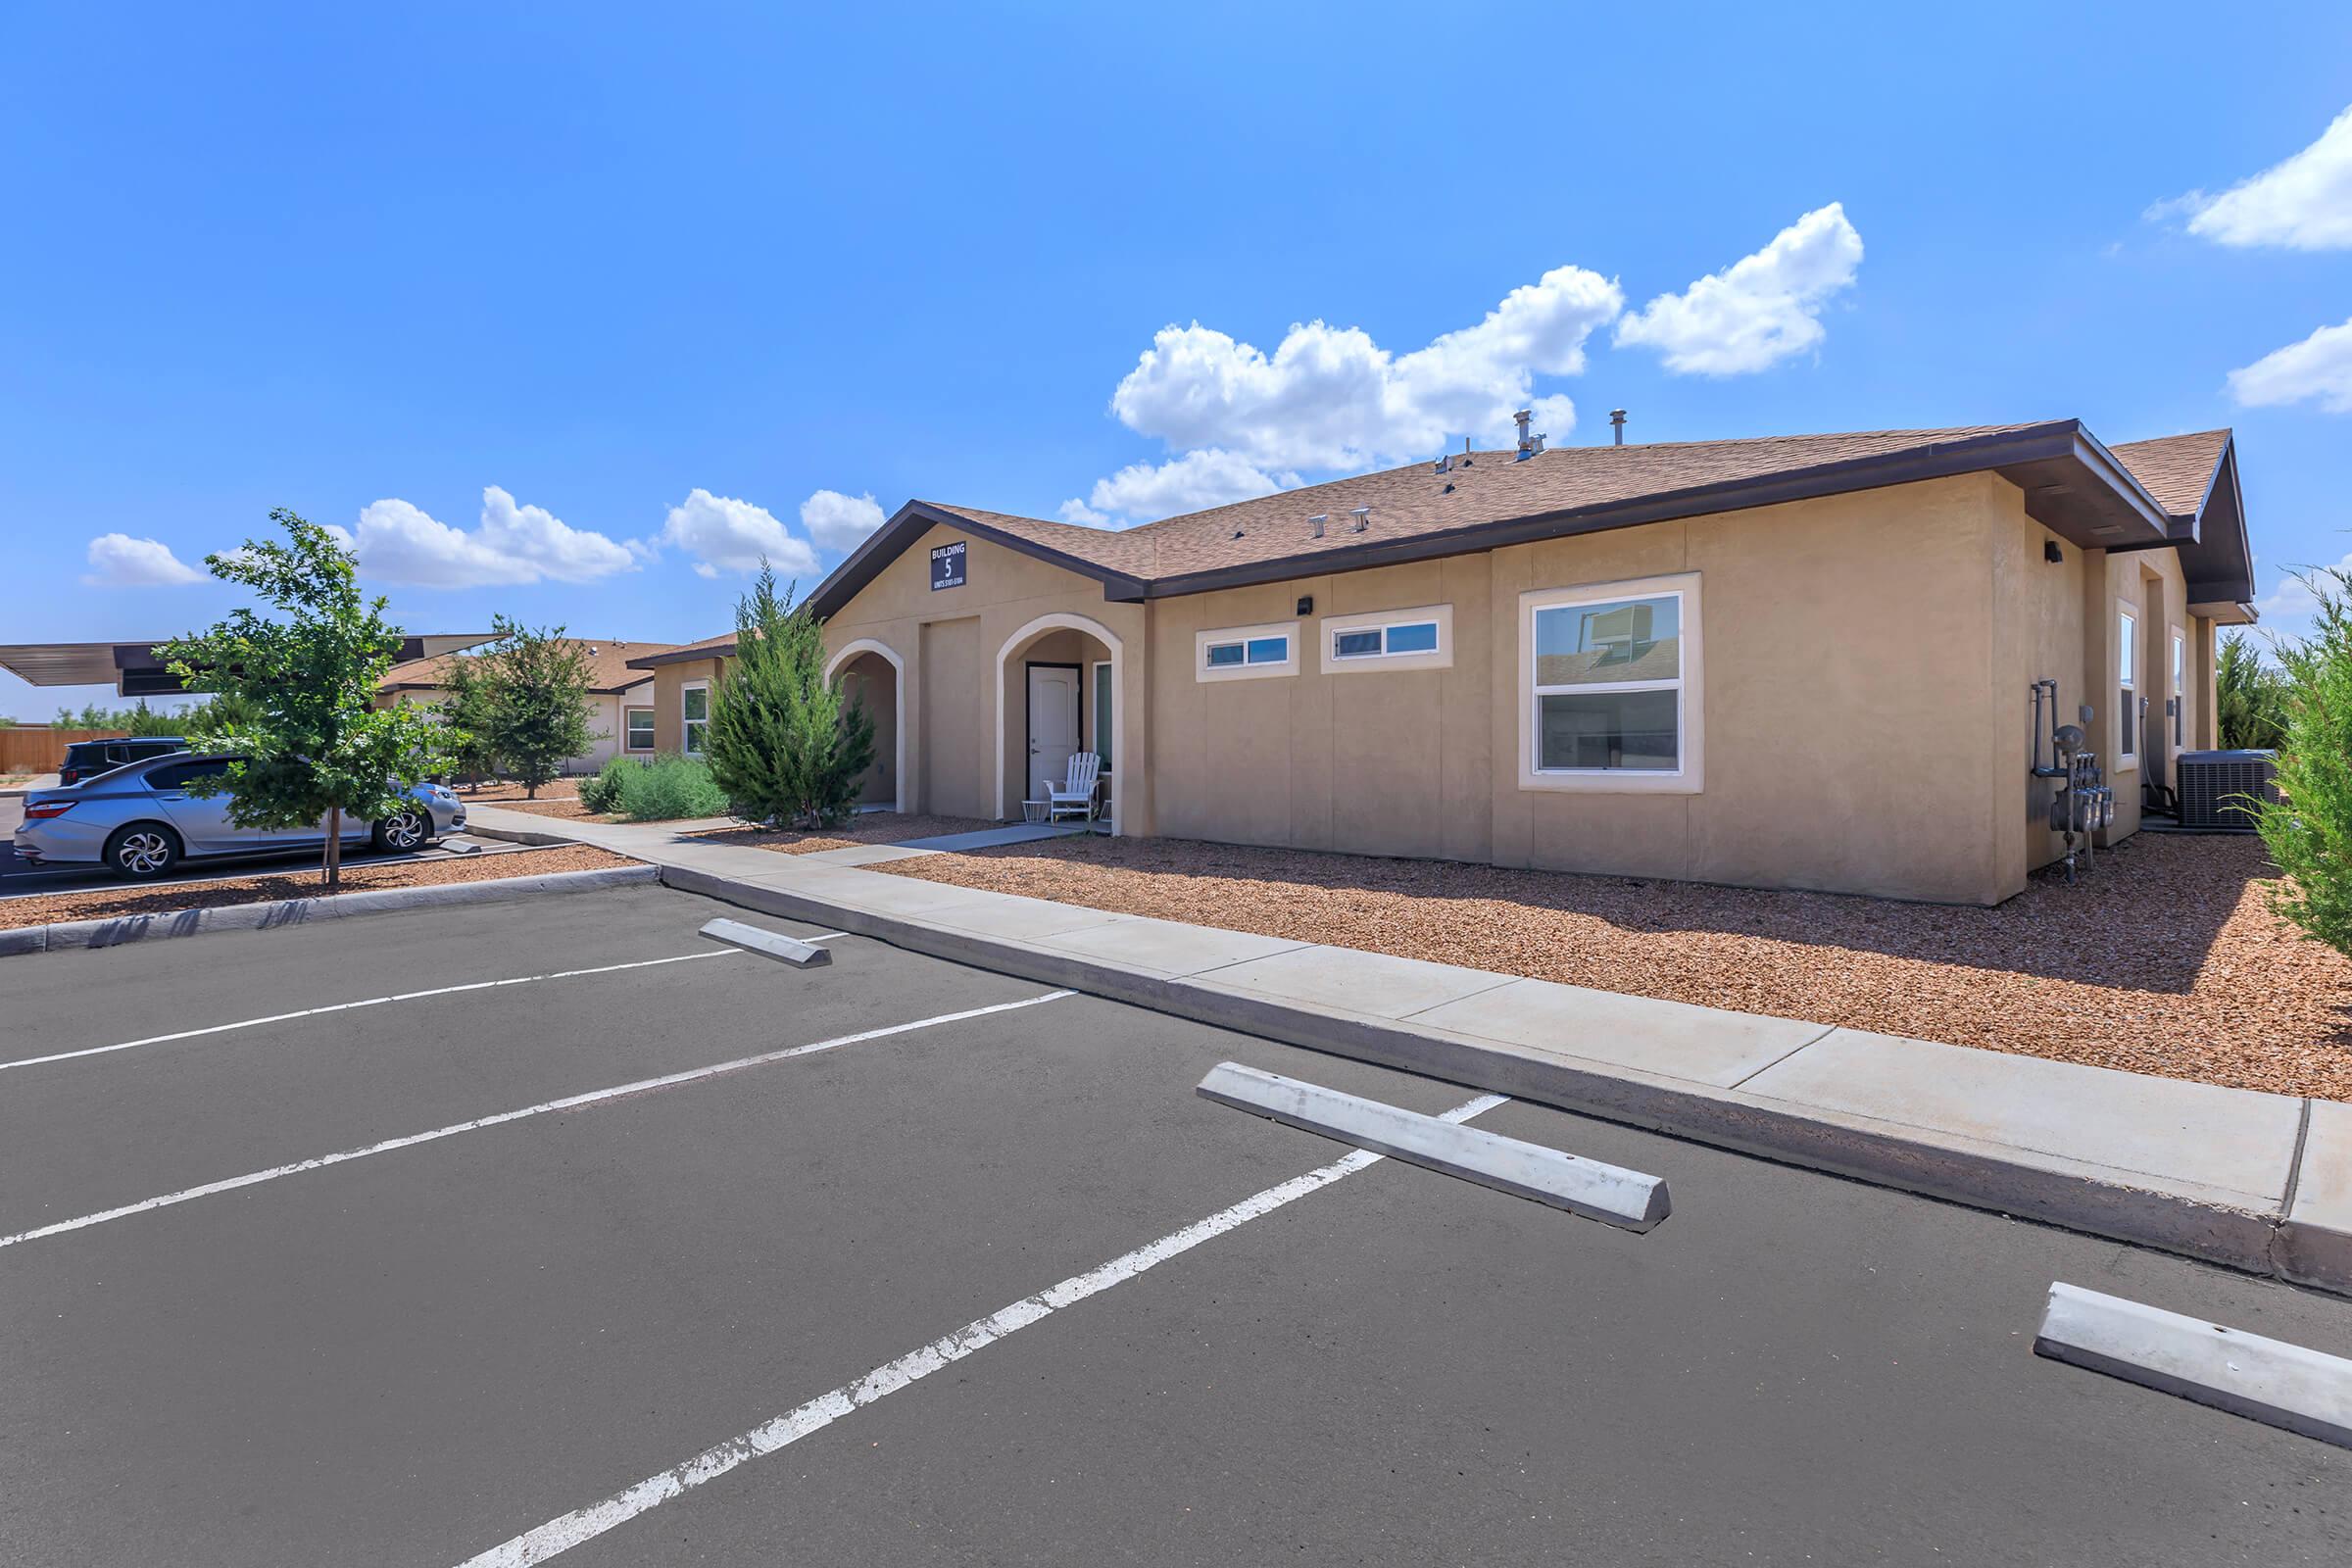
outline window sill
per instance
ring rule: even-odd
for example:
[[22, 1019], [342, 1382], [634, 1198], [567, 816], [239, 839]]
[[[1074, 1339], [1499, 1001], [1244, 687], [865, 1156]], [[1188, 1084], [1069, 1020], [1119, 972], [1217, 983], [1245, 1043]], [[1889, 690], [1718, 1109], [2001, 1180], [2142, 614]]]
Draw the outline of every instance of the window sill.
[[1696, 771], [1688, 769], [1678, 774], [1629, 771], [1545, 772], [1522, 768], [1518, 787], [1524, 792], [1542, 792], [1627, 795], [1695, 795], [1703, 793], [1703, 779]]

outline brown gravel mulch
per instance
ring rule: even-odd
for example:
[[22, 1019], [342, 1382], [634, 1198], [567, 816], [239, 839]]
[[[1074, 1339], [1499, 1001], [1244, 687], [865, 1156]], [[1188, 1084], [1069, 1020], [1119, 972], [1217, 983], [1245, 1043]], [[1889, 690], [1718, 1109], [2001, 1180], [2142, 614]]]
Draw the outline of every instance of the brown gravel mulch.
[[2255, 839], [2144, 834], [2101, 856], [2077, 884], [2038, 876], [2025, 894], [1991, 909], [1149, 839], [1068, 838], [877, 865], [895, 874], [1648, 996], [2257, 1090], [2352, 1101], [2352, 961], [2300, 936], [2266, 907], [2265, 886], [2277, 873]]
[[842, 827], [823, 833], [785, 832], [756, 827], [716, 830], [697, 836], [704, 841], [762, 849], [786, 855], [802, 855], [864, 845], [901, 843], [908, 840], [1004, 827], [1002, 821], [923, 813], [868, 812], [858, 815]]
[[[327, 896], [313, 861], [296, 869], [154, 888], [123, 886], [0, 900], [0, 930], [63, 921], [172, 913], [187, 909]], [[353, 862], [342, 867], [340, 893], [481, 881], [632, 864], [628, 858], [586, 846], [566, 846], [457, 858], [378, 863]]]

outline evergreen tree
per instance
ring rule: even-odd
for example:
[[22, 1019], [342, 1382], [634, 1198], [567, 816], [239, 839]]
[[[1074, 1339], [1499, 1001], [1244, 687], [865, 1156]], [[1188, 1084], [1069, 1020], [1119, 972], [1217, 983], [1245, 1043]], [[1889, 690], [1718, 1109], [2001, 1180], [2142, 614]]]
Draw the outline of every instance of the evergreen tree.
[[2258, 829], [2273, 858], [2288, 877], [2272, 894], [2272, 906], [2312, 938], [2352, 955], [2352, 573], [2329, 567], [2302, 578], [2319, 603], [2313, 633], [2304, 640], [2278, 640], [2277, 650], [2287, 694], [2284, 731], [2278, 742], [2277, 779], [2281, 799], [2259, 806]]
[[822, 622], [805, 603], [795, 607], [789, 587], [779, 600], [771, 571], [764, 563], [753, 592], [738, 604], [736, 655], [732, 670], [713, 692], [703, 750], [713, 779], [725, 790], [737, 814], [753, 820], [812, 830], [838, 825], [855, 811], [862, 775], [874, 759], [874, 723], [860, 700], [844, 701], [839, 682], [826, 680]]

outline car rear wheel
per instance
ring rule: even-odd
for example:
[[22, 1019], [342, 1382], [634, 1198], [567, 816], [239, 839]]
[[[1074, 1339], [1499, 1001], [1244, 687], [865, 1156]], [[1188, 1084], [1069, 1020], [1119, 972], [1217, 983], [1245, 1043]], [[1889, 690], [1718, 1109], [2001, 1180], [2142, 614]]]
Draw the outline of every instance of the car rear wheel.
[[172, 829], [156, 823], [135, 823], [118, 831], [110, 838], [105, 850], [106, 862], [117, 875], [135, 880], [149, 880], [165, 875], [176, 865], [184, 852], [177, 836]]
[[422, 810], [413, 808], [404, 808], [372, 824], [371, 837], [375, 847], [380, 851], [392, 853], [408, 853], [422, 847], [431, 836], [431, 825]]

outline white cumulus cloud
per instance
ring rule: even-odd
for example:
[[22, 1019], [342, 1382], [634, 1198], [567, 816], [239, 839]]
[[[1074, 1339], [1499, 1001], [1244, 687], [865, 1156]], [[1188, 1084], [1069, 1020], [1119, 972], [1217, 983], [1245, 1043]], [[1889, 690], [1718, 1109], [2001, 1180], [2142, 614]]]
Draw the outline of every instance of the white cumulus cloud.
[[2186, 212], [2189, 232], [2233, 247], [2274, 246], [2306, 251], [2352, 248], [2352, 108], [2345, 109], [2313, 144], [2216, 197], [2199, 191], [2151, 207], [2151, 218]]
[[1617, 282], [1571, 265], [1513, 289], [1480, 320], [1400, 354], [1383, 347], [1359, 326], [1337, 327], [1319, 319], [1292, 326], [1271, 353], [1200, 322], [1163, 327], [1112, 393], [1111, 411], [1129, 429], [1163, 442], [1176, 457], [1122, 468], [1059, 509], [1066, 520], [1104, 525], [1151, 519], [1262, 495], [1301, 483], [1300, 470], [1356, 469], [1437, 455], [1460, 435], [1491, 445], [1509, 440], [1513, 411], [1534, 406], [1544, 432], [1563, 440], [1575, 424], [1574, 405], [1565, 395], [1533, 396], [1535, 377], [1582, 372], [1587, 340], [1624, 309]]
[[165, 543], [152, 538], [135, 538], [120, 532], [110, 532], [91, 539], [87, 548], [87, 561], [92, 569], [81, 578], [85, 585], [107, 587], [180, 585], [205, 580], [207, 574], [182, 563]]
[[2318, 328], [2309, 337], [2277, 350], [2246, 367], [2230, 371], [2227, 380], [2232, 397], [2242, 406], [2276, 406], [2313, 399], [2330, 413], [2352, 413], [2352, 318], [2342, 324]]
[[706, 577], [758, 571], [762, 559], [781, 576], [790, 579], [815, 574], [818, 561], [810, 543], [792, 534], [768, 510], [744, 500], [716, 496], [699, 487], [668, 513], [660, 542], [680, 548], [695, 558], [694, 570]]
[[381, 499], [365, 507], [347, 540], [364, 574], [379, 580], [417, 586], [453, 588], [534, 583], [544, 578], [578, 584], [633, 567], [638, 562], [628, 548], [598, 532], [572, 528], [542, 508], [519, 504], [503, 487], [485, 487], [478, 527], [470, 531], [442, 522], [413, 504], [398, 498]]
[[1671, 372], [1723, 376], [1757, 371], [1814, 348], [1826, 335], [1818, 315], [1831, 297], [1853, 283], [1863, 253], [1862, 239], [1837, 202], [1804, 215], [1761, 249], [1721, 271], [1700, 278], [1680, 294], [1661, 295], [1617, 323], [1615, 342], [1658, 349]]
[[855, 497], [829, 489], [817, 489], [800, 507], [801, 521], [814, 543], [822, 548], [841, 551], [854, 550], [884, 523], [887, 515], [870, 492]]
[[1300, 475], [1291, 471], [1268, 472], [1243, 457], [1218, 447], [1191, 451], [1160, 465], [1136, 464], [1095, 483], [1088, 499], [1063, 502], [1060, 512], [1064, 520], [1100, 526], [1114, 526], [1185, 514], [1265, 495], [1300, 484]]
[[1334, 327], [1320, 320], [1293, 326], [1271, 354], [1201, 323], [1164, 327], [1114, 391], [1110, 408], [1125, 425], [1180, 451], [1217, 448], [1266, 469], [1349, 467], [1438, 453], [1454, 434], [1497, 440], [1510, 430], [1510, 412], [1527, 404], [1535, 374], [1569, 375], [1584, 369], [1586, 339], [1623, 309], [1618, 284], [1581, 268], [1563, 267], [1510, 292], [1484, 319], [1400, 356], [1381, 347], [1360, 327]]

